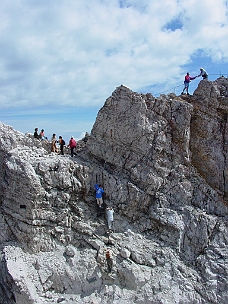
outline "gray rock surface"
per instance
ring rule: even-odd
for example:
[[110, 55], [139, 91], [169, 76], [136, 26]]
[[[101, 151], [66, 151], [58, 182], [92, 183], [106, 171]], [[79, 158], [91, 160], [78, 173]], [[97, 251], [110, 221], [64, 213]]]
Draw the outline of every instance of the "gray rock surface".
[[[139, 94], [124, 86], [117, 87], [100, 110], [90, 136], [78, 143], [77, 156], [72, 158], [67, 152], [64, 156], [50, 152], [50, 142], [35, 140], [31, 134], [23, 134], [1, 123], [0, 128], [0, 298], [0, 304], [55, 303], [105, 303], [172, 304], [209, 303], [224, 304], [228, 302], [228, 229], [227, 224], [228, 182], [227, 144], [228, 138], [227, 116], [228, 110], [228, 80], [222, 77], [213, 82], [205, 80], [201, 81], [193, 96], [161, 95], [158, 99], [149, 94]], [[98, 217], [94, 189], [94, 183], [101, 183], [105, 189], [104, 202], [114, 208], [114, 232], [108, 231], [104, 207]], [[109, 247], [113, 254], [113, 270], [108, 274], [105, 252]]]

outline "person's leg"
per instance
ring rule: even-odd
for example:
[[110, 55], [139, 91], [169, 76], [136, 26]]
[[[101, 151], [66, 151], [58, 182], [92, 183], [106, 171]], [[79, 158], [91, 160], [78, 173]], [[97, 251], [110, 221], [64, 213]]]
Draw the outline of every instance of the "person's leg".
[[103, 203], [102, 197], [98, 199], [99, 203], [99, 207], [101, 207]]
[[111, 272], [112, 270], [113, 262], [111, 258], [108, 258], [107, 260], [108, 272]]
[[184, 94], [184, 92], [186, 89], [186, 83], [183, 84], [185, 85], [183, 90], [181, 94]]
[[187, 83], [186, 86], [186, 91], [189, 96], [188, 87], [189, 89], [189, 83]]
[[97, 204], [99, 207], [99, 198], [96, 198]]
[[108, 219], [108, 228], [111, 229], [112, 227], [112, 221], [111, 223], [110, 219]]

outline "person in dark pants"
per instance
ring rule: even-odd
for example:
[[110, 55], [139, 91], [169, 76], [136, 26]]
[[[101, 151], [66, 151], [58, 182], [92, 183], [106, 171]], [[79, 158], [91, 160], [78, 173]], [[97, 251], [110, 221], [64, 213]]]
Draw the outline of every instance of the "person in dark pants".
[[200, 68], [200, 75], [199, 73], [198, 77], [202, 76], [203, 79], [208, 79], [208, 73], [202, 68]]
[[105, 254], [107, 265], [109, 274], [112, 270], [113, 264], [112, 256], [112, 253], [110, 249], [107, 249], [106, 253]]
[[71, 157], [74, 157], [72, 156], [77, 154], [74, 152], [74, 148], [75, 149], [77, 144], [74, 138], [72, 137], [74, 136], [72, 136], [69, 142], [69, 146], [71, 150]]
[[38, 129], [39, 128], [35, 128], [34, 137], [35, 138], [39, 139], [37, 138], [39, 138]]
[[63, 155], [64, 155], [64, 148], [65, 142], [62, 138], [62, 136], [59, 136], [59, 142], [58, 140], [60, 147], [60, 154]]

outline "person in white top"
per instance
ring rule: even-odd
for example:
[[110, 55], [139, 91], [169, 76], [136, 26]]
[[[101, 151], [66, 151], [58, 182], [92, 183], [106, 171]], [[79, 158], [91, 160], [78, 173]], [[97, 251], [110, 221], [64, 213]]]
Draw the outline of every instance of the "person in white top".
[[200, 75], [199, 73], [198, 77], [202, 76], [203, 79], [208, 79], [208, 75], [206, 71], [202, 68], [200, 68]]
[[108, 207], [107, 210], [108, 223], [108, 227], [111, 231], [113, 224], [113, 217], [114, 211], [112, 207]]

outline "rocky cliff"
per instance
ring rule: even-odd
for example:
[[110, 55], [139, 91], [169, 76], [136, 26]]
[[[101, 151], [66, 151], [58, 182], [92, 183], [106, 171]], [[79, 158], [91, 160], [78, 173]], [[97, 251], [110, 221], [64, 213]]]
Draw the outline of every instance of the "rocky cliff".
[[[55, 303], [124, 303], [153, 304], [228, 303], [228, 229], [227, 224], [228, 180], [228, 126], [227, 122], [228, 104], [228, 80], [222, 77], [213, 82], [205, 80], [201, 81], [193, 96], [169, 94], [156, 98], [149, 94], [139, 94], [124, 86], [117, 87], [100, 110], [88, 141], [79, 143], [76, 157], [62, 156], [50, 152], [50, 144], [35, 139], [29, 134], [22, 134], [0, 123], [0, 245], [1, 252], [0, 304]], [[104, 208], [98, 215], [94, 191], [94, 183], [101, 183], [105, 189], [104, 203], [114, 208], [114, 232], [108, 233]], [[113, 255], [113, 270], [108, 274], [105, 253], [106, 248], [111, 248]]]

